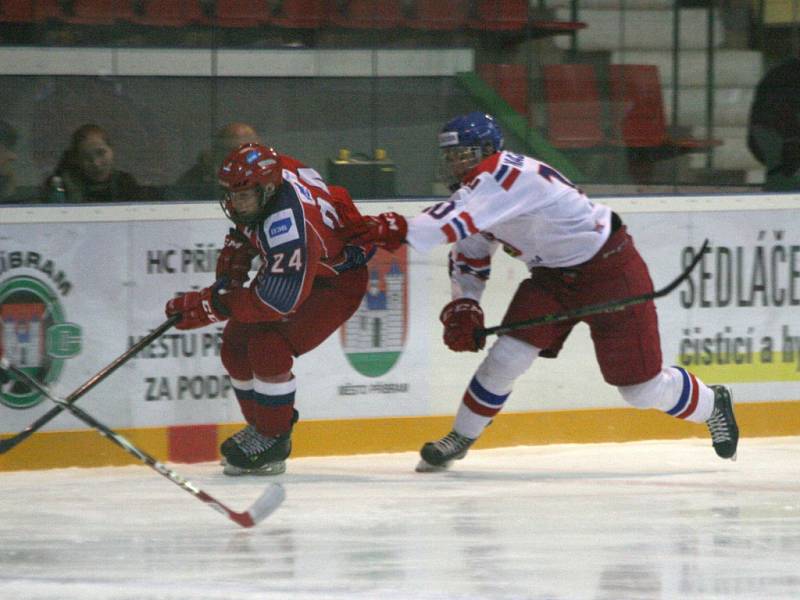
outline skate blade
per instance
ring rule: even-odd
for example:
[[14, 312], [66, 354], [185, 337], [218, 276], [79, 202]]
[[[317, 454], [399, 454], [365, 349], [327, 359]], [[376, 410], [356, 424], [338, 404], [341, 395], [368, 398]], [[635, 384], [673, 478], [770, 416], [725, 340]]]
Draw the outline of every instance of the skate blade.
[[444, 463], [443, 465], [432, 465], [423, 459], [420, 459], [419, 463], [416, 466], [415, 471], [420, 473], [435, 472], [440, 472], [445, 471], [450, 467], [451, 462]]
[[283, 474], [286, 469], [286, 464], [284, 460], [279, 462], [269, 463], [258, 468], [242, 468], [226, 463], [223, 469], [223, 474], [230, 476], [244, 476], [248, 475], [259, 476], [273, 476]]

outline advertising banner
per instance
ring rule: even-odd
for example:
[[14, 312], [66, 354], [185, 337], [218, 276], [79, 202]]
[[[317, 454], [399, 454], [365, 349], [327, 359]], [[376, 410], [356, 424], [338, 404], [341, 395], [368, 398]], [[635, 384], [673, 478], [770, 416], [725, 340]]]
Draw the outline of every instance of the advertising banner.
[[[105, 218], [92, 217], [91, 209], [76, 207], [64, 218], [37, 210], [0, 210], [5, 219], [0, 236], [0, 339], [7, 358], [66, 396], [165, 320], [164, 303], [176, 293], [213, 284], [216, 257], [230, 224], [205, 204], [163, 204], [157, 212], [148, 207], [103, 207]], [[725, 210], [722, 199], [714, 208], [698, 210], [687, 198], [659, 199], [641, 210], [641, 203], [618, 198], [607, 201], [622, 217], [649, 266], [656, 288], [663, 287], [681, 272], [707, 237], [711, 244], [690, 279], [670, 295], [657, 301], [664, 362], [688, 368], [709, 383], [735, 383], [738, 403], [800, 399], [800, 225], [796, 206], [751, 201], [749, 210]], [[313, 352], [296, 359], [297, 405], [305, 421], [453, 414], [468, 382], [485, 353], [451, 353], [442, 344], [438, 313], [450, 299], [446, 246], [424, 255], [408, 248], [391, 255], [382, 251], [370, 263], [369, 290], [355, 316]], [[82, 406], [113, 427], [147, 427], [241, 422], [242, 417], [219, 356], [223, 324], [190, 331], [170, 330], [80, 400]], [[602, 381], [586, 325], [577, 325], [557, 360], [539, 359], [517, 383], [506, 410], [516, 412], [625, 406], [616, 390]], [[498, 324], [516, 287], [527, 275], [524, 265], [498, 252], [483, 302], [487, 326]], [[0, 393], [1, 432], [17, 432], [51, 407], [42, 397], [21, 384], [10, 383]], [[388, 209], [416, 215], [428, 202], [363, 202], [362, 211], [371, 215]], [[46, 430], [84, 429], [81, 423], [65, 414], [47, 425]]]
[[686, 284], [658, 303], [665, 361], [683, 366], [710, 383], [725, 382], [736, 385], [737, 401], [795, 400], [800, 398], [800, 248], [800, 217], [796, 210], [670, 214], [669, 220], [658, 214], [634, 214], [629, 217], [639, 247], [654, 273], [667, 275], [678, 272], [690, 262], [705, 237], [710, 239], [710, 247]]

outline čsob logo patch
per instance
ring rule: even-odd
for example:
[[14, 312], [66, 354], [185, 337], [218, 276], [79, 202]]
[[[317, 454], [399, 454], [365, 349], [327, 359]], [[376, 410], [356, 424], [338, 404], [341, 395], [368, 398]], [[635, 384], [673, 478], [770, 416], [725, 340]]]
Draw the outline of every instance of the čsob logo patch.
[[269, 216], [264, 226], [264, 230], [266, 234], [268, 245], [272, 247], [291, 242], [300, 238], [300, 232], [296, 223], [292, 209], [283, 209]]
[[280, 221], [275, 223], [270, 226], [269, 232], [269, 236], [272, 237], [285, 233], [291, 228], [292, 224], [290, 219], [284, 219]]

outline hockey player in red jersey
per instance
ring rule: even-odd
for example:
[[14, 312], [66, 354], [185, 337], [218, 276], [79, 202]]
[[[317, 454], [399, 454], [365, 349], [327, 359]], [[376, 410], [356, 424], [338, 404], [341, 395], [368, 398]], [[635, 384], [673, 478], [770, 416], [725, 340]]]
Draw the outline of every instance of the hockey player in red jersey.
[[[325, 340], [356, 311], [367, 288], [367, 263], [372, 246], [345, 242], [342, 227], [361, 218], [344, 187], [327, 186], [316, 171], [261, 144], [243, 144], [227, 156], [219, 171], [219, 180], [227, 192], [221, 202], [224, 213], [237, 225], [229, 234], [216, 264], [217, 284], [199, 291], [182, 294], [166, 303], [166, 315], [182, 314], [177, 329], [191, 329], [227, 320], [222, 337], [221, 359], [230, 377], [247, 426], [222, 443], [220, 448], [226, 475], [270, 475], [282, 473], [291, 450], [291, 432], [299, 413], [294, 409], [296, 384], [292, 369], [294, 357], [307, 353]], [[252, 261], [258, 255], [262, 263], [250, 287], [245, 287]]]
[[[449, 264], [454, 299], [441, 311], [445, 343], [452, 351], [479, 351], [486, 341], [474, 334], [485, 326], [480, 301], [490, 271], [492, 255], [499, 247], [528, 266], [531, 276], [520, 283], [502, 322], [510, 323], [590, 305], [653, 292], [653, 285], [646, 266], [619, 216], [606, 206], [592, 201], [552, 167], [535, 159], [503, 150], [503, 135], [492, 116], [477, 112], [455, 118], [445, 125], [439, 137], [445, 174], [449, 174], [453, 196], [409, 220], [394, 212], [367, 217], [348, 229], [351, 241], [376, 244], [391, 251], [404, 243], [424, 252], [439, 244], [453, 243]], [[651, 301], [621, 310], [583, 317], [590, 328], [596, 355], [604, 380], [617, 387], [625, 401], [638, 408], [656, 408], [674, 417], [707, 424], [716, 453], [723, 458], [735, 458], [738, 436], [730, 390], [724, 385], [708, 386], [681, 367], [663, 367], [655, 304]], [[556, 357], [577, 320], [515, 330], [497, 338], [466, 388], [451, 433], [422, 447], [418, 472], [446, 469], [453, 460], [461, 458], [505, 404], [515, 380], [526, 371], [537, 357]]]

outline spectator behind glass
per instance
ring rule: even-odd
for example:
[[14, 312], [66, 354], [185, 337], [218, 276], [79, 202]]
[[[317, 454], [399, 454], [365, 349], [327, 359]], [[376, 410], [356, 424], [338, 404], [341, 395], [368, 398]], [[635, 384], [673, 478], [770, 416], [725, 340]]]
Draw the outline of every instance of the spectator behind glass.
[[14, 169], [14, 163], [17, 159], [17, 155], [14, 151], [17, 139], [17, 133], [11, 125], [0, 118], [0, 203], [15, 202], [16, 181]]
[[108, 133], [96, 124], [84, 124], [72, 134], [69, 147], [62, 155], [53, 175], [48, 178], [46, 184], [47, 202], [90, 203], [121, 202], [159, 199], [155, 189], [139, 185], [131, 174], [114, 168], [114, 152], [110, 144]]
[[228, 154], [245, 143], [261, 143], [260, 137], [251, 125], [239, 122], [232, 122], [219, 129], [214, 136], [211, 149], [202, 151], [197, 157], [195, 164], [181, 176], [176, 182], [173, 194], [182, 199], [215, 199], [221, 194], [217, 179], [217, 172], [222, 161]]
[[756, 87], [754, 100], [751, 106], [749, 118], [748, 147], [757, 160], [765, 166], [765, 180], [763, 189], [767, 191], [788, 191], [800, 189], [800, 59], [791, 57], [769, 70]]

